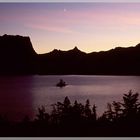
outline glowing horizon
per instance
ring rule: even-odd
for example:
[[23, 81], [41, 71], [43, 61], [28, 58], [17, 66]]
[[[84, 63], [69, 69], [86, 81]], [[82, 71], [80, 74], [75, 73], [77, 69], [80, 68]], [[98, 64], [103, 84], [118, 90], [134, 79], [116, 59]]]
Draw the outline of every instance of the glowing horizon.
[[89, 53], [95, 51], [105, 51], [119, 46], [124, 47], [134, 46], [140, 43], [140, 38], [139, 40], [140, 32], [140, 3], [0, 3], [0, 25], [1, 35], [5, 34], [16, 35], [29, 36], [34, 48], [37, 53], [46, 53], [52, 51], [53, 49], [68, 50], [72, 49], [75, 45], [82, 51]]

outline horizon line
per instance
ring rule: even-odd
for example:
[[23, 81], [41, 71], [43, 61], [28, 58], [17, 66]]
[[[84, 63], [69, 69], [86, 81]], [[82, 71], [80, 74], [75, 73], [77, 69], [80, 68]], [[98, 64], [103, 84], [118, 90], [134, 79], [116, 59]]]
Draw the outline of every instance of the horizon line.
[[79, 49], [79, 48], [76, 44], [73, 48], [65, 50], [61, 49], [59, 49], [55, 48], [49, 51], [41, 53], [39, 53], [36, 51], [32, 41], [31, 40], [32, 40], [30, 36], [27, 35], [23, 36], [25, 35], [21, 35], [15, 34], [16, 35], [10, 34], [6, 34], [6, 33], [2, 35], [0, 35], [0, 37], [6, 36], [10, 36], [17, 37], [15, 36], [22, 37], [29, 38], [30, 40], [33, 48], [36, 53], [40, 55], [41, 54], [45, 54], [53, 52], [54, 50], [59, 51], [67, 52], [68, 51], [76, 49], [75, 48], [84, 53], [88, 54], [93, 53], [104, 52], [112, 50], [118, 48], [126, 48], [135, 47], [139, 44], [140, 44], [140, 43], [137, 43], [135, 46], [118, 46], [105, 50], [94, 51], [88, 52], [84, 51], [81, 49]]

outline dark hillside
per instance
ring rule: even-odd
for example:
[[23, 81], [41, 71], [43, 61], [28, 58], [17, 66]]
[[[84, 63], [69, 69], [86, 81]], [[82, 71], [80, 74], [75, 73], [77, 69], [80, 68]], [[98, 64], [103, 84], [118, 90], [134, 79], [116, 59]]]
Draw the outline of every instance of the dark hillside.
[[8, 35], [2, 35], [4, 36], [0, 36], [0, 74], [31, 74], [35, 73], [35, 63], [37, 55], [33, 48], [29, 37], [16, 36]]
[[55, 49], [51, 52], [43, 54], [36, 54], [36, 53], [33, 48], [32, 44], [29, 37], [16, 36], [8, 35], [2, 35], [4, 36], [0, 36], [0, 73], [1, 75], [14, 74], [39, 74], [44, 75], [42, 74], [52, 75], [77, 74], [82, 75], [80, 74], [87, 75], [140, 75], [140, 44], [139, 44], [134, 47], [130, 47], [126, 48], [120, 47], [106, 51], [87, 53], [80, 51], [76, 46], [73, 50], [63, 51]]
[[140, 44], [139, 44], [135, 46], [137, 47], [132, 47], [124, 48], [118, 47], [114, 49], [112, 49], [108, 51], [94, 52], [87, 54], [83, 52], [80, 51], [77, 47], [71, 50], [67, 51], [55, 50], [49, 53], [44, 54], [40, 55], [40, 74], [83, 74], [90, 75], [95, 74], [108, 75], [140, 75]]

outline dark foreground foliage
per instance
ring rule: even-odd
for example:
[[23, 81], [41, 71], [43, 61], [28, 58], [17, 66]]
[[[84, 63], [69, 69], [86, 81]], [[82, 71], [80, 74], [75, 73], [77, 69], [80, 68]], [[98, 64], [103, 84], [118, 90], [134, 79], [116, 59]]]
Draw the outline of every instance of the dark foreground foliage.
[[86, 137], [108, 137], [116, 136], [120, 137], [127, 136], [140, 136], [140, 103], [138, 99], [139, 93], [134, 93], [130, 90], [128, 93], [123, 95], [123, 102], [118, 102], [114, 101], [107, 104], [107, 110], [99, 117], [97, 117], [96, 110], [96, 106], [95, 104], [91, 106], [88, 99], [84, 105], [76, 101], [72, 104], [68, 97], [65, 97], [64, 102], [58, 102], [52, 105], [53, 109], [51, 113], [47, 113], [44, 106], [38, 109], [38, 113], [35, 119], [31, 121], [27, 116], [26, 116], [22, 122], [18, 123], [13, 123], [6, 121], [4, 117], [0, 116], [0, 136], [11, 136], [9, 137], [16, 136], [21, 136], [26, 137], [24, 136], [32, 137], [36, 136], [43, 137]]

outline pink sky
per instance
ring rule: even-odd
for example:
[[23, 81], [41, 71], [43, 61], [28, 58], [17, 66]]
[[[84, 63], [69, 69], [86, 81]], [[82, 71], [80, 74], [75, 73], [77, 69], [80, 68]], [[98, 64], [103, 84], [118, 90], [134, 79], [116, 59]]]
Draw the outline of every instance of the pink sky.
[[57, 49], [66, 50], [72, 49], [74, 46], [78, 46], [78, 48], [86, 52], [98, 51], [107, 50], [120, 46], [125, 47], [134, 46], [140, 42], [139, 35], [140, 37], [140, 4], [130, 3], [82, 3], [48, 3], [38, 4], [34, 3], [14, 4], [4, 4], [0, 3], [0, 25], [1, 35], [6, 34], [17, 34], [25, 36], [30, 36], [33, 46], [37, 53], [43, 53], [51, 51], [55, 48]]

